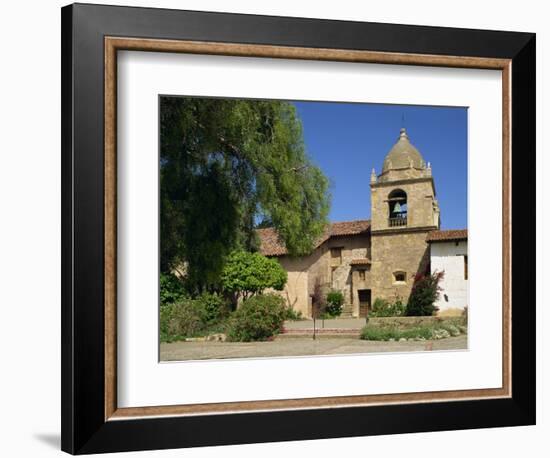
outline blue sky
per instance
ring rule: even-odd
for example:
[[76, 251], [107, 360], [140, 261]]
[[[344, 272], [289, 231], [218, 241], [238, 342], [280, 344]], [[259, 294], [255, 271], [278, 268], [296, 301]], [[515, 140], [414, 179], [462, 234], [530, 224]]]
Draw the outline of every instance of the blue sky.
[[400, 129], [403, 123], [411, 142], [421, 153], [425, 161], [431, 163], [437, 195], [441, 210], [441, 229], [467, 228], [467, 109], [460, 107], [445, 107], [309, 102], [294, 102], [303, 125], [304, 137], [308, 154], [331, 181], [332, 205], [329, 217], [331, 221], [340, 221], [370, 218], [370, 174], [373, 167], [380, 174], [384, 158], [398, 138]]

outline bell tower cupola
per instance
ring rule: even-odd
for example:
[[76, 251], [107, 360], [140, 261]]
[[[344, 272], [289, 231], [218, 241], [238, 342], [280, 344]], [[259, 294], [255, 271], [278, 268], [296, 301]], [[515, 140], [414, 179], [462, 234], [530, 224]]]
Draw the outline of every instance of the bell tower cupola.
[[420, 229], [434, 229], [439, 228], [439, 208], [437, 201], [431, 165], [427, 165], [418, 149], [411, 142], [405, 128], [401, 128], [398, 139], [387, 154], [384, 160], [381, 173], [377, 176], [374, 169], [370, 179], [371, 191], [371, 230], [396, 231]]
[[401, 128], [399, 136], [397, 141], [390, 150], [386, 156], [383, 163], [382, 172], [379, 177], [379, 181], [394, 181], [398, 179], [423, 177], [427, 168], [424, 160], [421, 154], [415, 146], [411, 144], [405, 128]]

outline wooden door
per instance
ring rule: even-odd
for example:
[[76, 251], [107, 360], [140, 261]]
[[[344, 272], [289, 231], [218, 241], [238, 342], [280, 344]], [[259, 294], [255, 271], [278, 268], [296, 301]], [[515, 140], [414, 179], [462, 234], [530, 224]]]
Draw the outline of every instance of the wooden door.
[[371, 305], [371, 290], [369, 289], [361, 289], [363, 290], [358, 290], [359, 302], [359, 316], [362, 317], [366, 317], [368, 312], [369, 309], [370, 311]]

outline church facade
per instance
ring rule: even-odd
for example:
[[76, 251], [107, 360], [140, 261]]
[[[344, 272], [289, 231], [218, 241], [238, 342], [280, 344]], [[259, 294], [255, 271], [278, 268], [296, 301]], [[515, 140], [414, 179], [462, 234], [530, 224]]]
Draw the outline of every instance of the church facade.
[[[452, 237], [448, 241], [446, 234], [454, 231], [440, 231], [440, 211], [436, 196], [435, 184], [430, 164], [425, 162], [420, 153], [411, 143], [405, 129], [401, 129], [398, 140], [386, 156], [380, 175], [373, 169], [370, 178], [371, 206], [371, 219], [331, 223], [309, 256], [290, 257], [275, 230], [271, 228], [258, 230], [262, 255], [277, 258], [288, 274], [288, 282], [282, 293], [289, 305], [306, 317], [311, 317], [317, 291], [340, 290], [344, 296], [344, 316], [360, 317], [365, 315], [376, 298], [394, 301], [399, 297], [405, 304], [410, 294], [416, 274], [430, 272], [432, 246], [445, 242], [454, 243]], [[465, 307], [464, 299], [456, 299], [452, 304]], [[460, 241], [467, 244], [466, 231], [462, 231]]]

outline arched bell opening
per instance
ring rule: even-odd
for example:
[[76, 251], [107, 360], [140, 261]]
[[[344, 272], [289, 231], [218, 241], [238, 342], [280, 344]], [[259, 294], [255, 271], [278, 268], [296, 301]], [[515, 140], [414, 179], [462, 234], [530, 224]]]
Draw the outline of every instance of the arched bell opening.
[[406, 192], [400, 189], [395, 189], [389, 194], [388, 198], [389, 214], [389, 218], [388, 225], [391, 227], [407, 226], [407, 196]]

